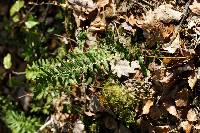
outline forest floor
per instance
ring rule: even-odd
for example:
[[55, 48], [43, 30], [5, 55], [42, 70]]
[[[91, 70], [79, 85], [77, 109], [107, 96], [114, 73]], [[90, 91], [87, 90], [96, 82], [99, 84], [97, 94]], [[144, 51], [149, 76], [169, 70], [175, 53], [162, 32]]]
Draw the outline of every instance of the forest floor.
[[200, 29], [200, 0], [144, 0], [65, 0], [55, 1], [51, 0], [41, 1], [23, 1], [19, 0], [15, 2], [4, 2], [0, 3], [0, 102], [0, 114], [1, 118], [0, 125], [0, 132], [20, 132], [71, 132], [75, 133], [88, 132], [101, 132], [128, 133], [151, 132], [160, 133], [177, 132], [196, 133], [200, 132]]

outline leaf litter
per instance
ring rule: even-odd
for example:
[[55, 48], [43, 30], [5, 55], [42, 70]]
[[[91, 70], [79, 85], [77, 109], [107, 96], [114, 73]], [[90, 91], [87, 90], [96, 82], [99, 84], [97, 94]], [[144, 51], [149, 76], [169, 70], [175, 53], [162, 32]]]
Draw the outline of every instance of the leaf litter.
[[[132, 0], [128, 1], [110, 0], [66, 0], [73, 12], [77, 28], [82, 29], [86, 29], [87, 33], [87, 39], [86, 44], [90, 47], [97, 43], [99, 38], [108, 31], [110, 24], [116, 34], [114, 40], [121, 35], [127, 40], [126, 36], [131, 36], [131, 48], [124, 43], [123, 47], [135, 52], [132, 45], [138, 44], [139, 54], [144, 56], [144, 60], [143, 65], [136, 56], [128, 60], [123, 58], [108, 60], [112, 74], [119, 78], [128, 91], [137, 93], [136, 97], [140, 99], [142, 104], [138, 105], [137, 109], [133, 110], [143, 122], [148, 120], [148, 125], [145, 125], [146, 130], [150, 132], [160, 132], [181, 131], [177, 128], [173, 127], [179, 125], [187, 133], [193, 130], [199, 130], [199, 114], [198, 103], [194, 104], [195, 99], [199, 99], [198, 85], [200, 77], [199, 63], [200, 45], [200, 2], [196, 0], [192, 2], [186, 1], [183, 5], [174, 0], [169, 1], [165, 0], [154, 2], [156, 1], [145, 0], [140, 2], [136, 2]], [[95, 95], [88, 95], [89, 98], [82, 97], [76, 98], [82, 102], [88, 102], [88, 106], [89, 110], [85, 110], [84, 114], [90, 117], [96, 116], [100, 112], [105, 112], [110, 115], [105, 115], [104, 121], [105, 127], [116, 132], [132, 132], [119, 121], [111, 109], [105, 109], [102, 102], [105, 97], [102, 97], [94, 90]], [[56, 118], [55, 124], [63, 126], [66, 121], [75, 121], [73, 126], [73, 132], [83, 132], [85, 127], [84, 123], [76, 116], [72, 118], [66, 114], [62, 114], [63, 107], [69, 99], [63, 96], [59, 99], [55, 99], [55, 102], [63, 103], [55, 105], [56, 111], [54, 115]], [[144, 69], [148, 70], [150, 74], [145, 76]], [[188, 13], [183, 12], [185, 11], [188, 3], [189, 9]], [[186, 116], [182, 110], [187, 110]], [[79, 95], [74, 93], [75, 98]], [[11, 15], [16, 14], [13, 11]], [[134, 9], [139, 6], [138, 10]], [[194, 106], [198, 108], [190, 108]], [[80, 89], [79, 87], [74, 89]], [[172, 121], [175, 121], [175, 125]]]
[[[128, 60], [123, 58], [116, 58], [109, 60], [110, 69], [112, 73], [122, 80], [122, 84], [126, 87], [128, 91], [136, 93], [136, 97], [140, 99], [143, 104], [138, 105], [138, 109], [134, 110], [143, 123], [147, 118], [149, 123], [145, 126], [145, 130], [153, 132], [163, 132], [178, 131], [180, 127], [187, 133], [198, 128], [198, 126], [194, 126], [192, 122], [200, 121], [199, 120], [197, 115], [199, 110], [193, 109], [188, 109], [197, 95], [192, 93], [196, 89], [196, 85], [199, 81], [199, 67], [196, 61], [199, 57], [199, 36], [200, 32], [199, 5], [198, 1], [189, 1], [181, 5], [178, 1], [150, 1], [148, 0], [140, 2], [131, 1], [107, 0], [98, 0], [94, 1], [90, 0], [68, 0], [70, 7], [73, 11], [73, 14], [76, 21], [76, 26], [80, 29], [86, 29], [87, 33], [87, 39], [86, 43], [88, 47], [93, 47], [94, 43], [98, 43], [99, 38], [108, 31], [109, 27], [115, 32], [114, 39], [120, 38], [118, 41], [123, 44], [123, 47], [133, 50], [132, 46], [137, 43], [139, 51], [144, 57], [144, 65], [136, 58]], [[119, 124], [113, 111], [104, 107], [105, 98], [99, 95], [89, 97], [89, 110], [85, 111], [85, 114], [90, 117], [94, 117], [99, 112], [106, 112], [111, 115], [104, 115], [104, 121], [105, 127], [116, 132], [130, 132], [130, 130], [121, 123]], [[74, 127], [74, 132], [81, 132], [85, 129], [83, 123], [79, 120], [77, 120]], [[175, 129], [173, 124], [168, 124], [173, 120], [180, 126]], [[131, 48], [127, 43], [127, 36], [131, 36]], [[151, 72], [145, 77], [144, 70]], [[186, 116], [182, 110], [188, 110]], [[81, 24], [87, 21], [86, 25]], [[147, 63], [150, 59], [152, 63]], [[134, 10], [137, 6], [138, 10]], [[189, 11], [185, 8], [189, 7]], [[95, 89], [92, 93], [96, 93]], [[155, 120], [160, 122], [155, 123]]]

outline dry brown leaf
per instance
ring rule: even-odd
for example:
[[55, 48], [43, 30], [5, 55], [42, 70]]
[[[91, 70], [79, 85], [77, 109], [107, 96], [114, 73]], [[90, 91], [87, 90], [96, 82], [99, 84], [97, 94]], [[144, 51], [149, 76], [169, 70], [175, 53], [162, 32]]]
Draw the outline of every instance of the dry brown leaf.
[[130, 25], [135, 26], [136, 25], [136, 21], [137, 21], [133, 15], [132, 15], [126, 20], [128, 21]]
[[104, 19], [99, 16], [91, 23], [91, 24], [89, 28], [89, 31], [94, 32], [100, 32], [105, 30], [106, 24], [105, 19]]
[[178, 118], [179, 118], [176, 108], [172, 101], [165, 101], [164, 100], [163, 105], [168, 112], [172, 115]]
[[182, 13], [178, 11], [172, 9], [173, 6], [169, 4], [165, 4], [167, 5], [161, 5], [153, 11], [151, 11], [151, 10], [147, 12], [147, 15], [143, 18], [145, 19], [145, 23], [146, 23], [150, 24], [155, 22], [156, 21], [161, 21], [165, 23], [168, 23], [172, 21], [179, 21], [181, 19]]
[[190, 109], [188, 112], [187, 117], [188, 121], [196, 121], [198, 119], [197, 116], [197, 110], [195, 109]]
[[97, 6], [101, 8], [101, 7], [105, 7], [108, 3], [109, 5], [109, 0], [98, 0], [97, 2]]
[[91, 112], [83, 112], [88, 116], [94, 116], [95, 114]]
[[139, 61], [136, 60], [131, 62], [131, 64], [129, 61], [125, 60], [112, 60], [110, 61], [111, 69], [115, 75], [115, 72], [119, 78], [120, 77], [123, 75], [125, 76], [129, 76], [130, 72], [131, 73], [133, 74], [137, 72], [136, 70], [140, 69]]
[[197, 76], [190, 75], [192, 76], [188, 77], [188, 83], [191, 89], [193, 89], [197, 81]]
[[199, 130], [200, 130], [200, 125], [198, 124], [197, 123], [194, 127], [194, 129]]
[[192, 128], [192, 124], [191, 123], [187, 121], [183, 121], [182, 123], [181, 121], [180, 127], [182, 127], [185, 132], [186, 133], [190, 133]]
[[153, 131], [157, 133], [169, 133], [170, 129], [170, 126], [168, 125], [164, 125], [166, 126], [157, 126], [153, 128]]
[[81, 21], [89, 20], [93, 19], [93, 18], [97, 13], [97, 7], [96, 3], [95, 3], [91, 0], [68, 0], [70, 6], [73, 10], [73, 14], [78, 28], [80, 25]]
[[75, 124], [73, 131], [73, 133], [83, 133], [85, 125], [84, 127], [84, 125], [82, 121], [80, 120], [78, 120]]
[[132, 27], [133, 26], [130, 26], [127, 22], [123, 22], [122, 25], [122, 26], [125, 30], [129, 31], [133, 30]]
[[194, 0], [193, 4], [189, 6], [190, 10], [194, 13], [198, 15], [200, 15], [200, 3], [199, 3], [195, 0]]
[[[96, 4], [91, 0], [68, 0], [69, 3], [73, 6], [81, 6], [77, 9], [79, 9], [79, 11], [81, 11], [85, 10], [86, 12], [86, 10], [90, 12], [96, 8], [97, 8]], [[83, 9], [84, 8], [86, 9]]]
[[116, 7], [115, 0], [109, 0], [108, 6], [105, 7], [103, 12], [105, 16], [105, 18], [112, 17], [116, 15]]
[[[168, 51], [170, 53], [175, 53], [178, 48], [180, 48], [181, 42], [180, 35], [178, 34], [176, 38], [174, 40], [170, 45], [170, 46], [165, 47], [164, 45], [163, 48], [163, 49]], [[169, 44], [164, 44], [167, 45]]]
[[165, 28], [161, 29], [162, 34], [164, 38], [165, 39], [169, 38], [173, 33], [175, 29], [173, 25], [169, 25], [171, 26], [166, 26]]
[[153, 101], [152, 100], [148, 100], [145, 105], [144, 105], [142, 114], [148, 114], [150, 110], [150, 108], [153, 104]]
[[164, 77], [162, 77], [164, 78], [159, 81], [162, 83], [166, 83], [166, 84], [170, 82], [173, 77], [173, 73], [169, 72], [166, 72]]
[[176, 98], [175, 101], [177, 107], [183, 107], [187, 106], [188, 102], [188, 91], [187, 90], [183, 90], [178, 92], [177, 91], [175, 98]]
[[167, 106], [167, 111], [172, 115], [177, 117], [178, 119], [178, 114], [175, 106], [169, 106], [168, 108]]

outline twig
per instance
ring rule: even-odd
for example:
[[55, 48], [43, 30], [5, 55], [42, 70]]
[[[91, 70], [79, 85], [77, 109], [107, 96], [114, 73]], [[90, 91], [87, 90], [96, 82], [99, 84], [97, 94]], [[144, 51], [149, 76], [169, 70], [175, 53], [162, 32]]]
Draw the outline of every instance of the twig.
[[20, 99], [24, 97], [28, 96], [32, 97], [34, 95], [28, 94], [24, 94], [26, 95], [19, 96], [18, 99]]
[[57, 6], [58, 5], [59, 7], [58, 3], [52, 2], [45, 2], [47, 3], [44, 2], [40, 3], [34, 2], [30, 2], [27, 4], [32, 5], [38, 6], [45, 5], [56, 5]]
[[176, 28], [174, 33], [170, 42], [165, 45], [165, 47], [169, 47], [176, 38], [181, 29], [181, 27], [183, 23], [187, 16], [189, 10], [189, 6], [191, 2], [191, 0], [189, 0], [186, 4], [185, 6], [181, 20], [179, 24]]
[[163, 57], [151, 56], [147, 56], [145, 57], [154, 58], [158, 58], [165, 59], [163, 58], [174, 59], [185, 59], [189, 57]]
[[143, 3], [147, 5], [152, 9], [155, 7], [149, 3], [149, 2], [145, 0], [141, 0], [141, 3]]
[[18, 72], [12, 71], [13, 74], [18, 75], [23, 75], [27, 73], [25, 72]]
[[66, 39], [67, 40], [69, 40], [77, 44], [77, 43], [74, 39], [68, 38], [64, 36], [56, 34], [54, 34], [55, 36]]
[[38, 133], [39, 133], [48, 126], [53, 123], [53, 118], [51, 117], [49, 121], [48, 121], [43, 125], [41, 126], [37, 132]]

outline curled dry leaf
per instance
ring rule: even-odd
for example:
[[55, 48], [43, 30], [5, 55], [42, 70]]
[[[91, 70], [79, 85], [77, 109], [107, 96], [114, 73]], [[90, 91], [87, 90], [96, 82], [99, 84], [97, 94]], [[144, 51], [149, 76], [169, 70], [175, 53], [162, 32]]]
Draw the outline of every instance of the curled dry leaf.
[[189, 6], [190, 10], [194, 13], [198, 15], [200, 15], [200, 2], [199, 4], [196, 0], [192, 3], [193, 4]]
[[143, 108], [143, 110], [142, 114], [148, 114], [152, 105], [153, 105], [153, 101], [152, 100], [148, 100]]
[[190, 109], [188, 112], [187, 117], [188, 121], [197, 121], [197, 113], [198, 113], [196, 109]]
[[143, 30], [144, 31], [143, 34], [146, 39], [146, 43], [151, 47], [156, 45], [158, 42], [162, 44], [164, 43], [168, 43], [173, 33], [175, 28], [174, 25], [170, 24], [170, 25], [165, 24], [159, 21], [153, 21], [152, 23], [148, 23], [144, 22], [143, 24], [138, 24], [138, 20], [137, 22], [137, 26], [139, 25]]
[[192, 124], [191, 123], [187, 121], [183, 121], [182, 123], [181, 121], [180, 127], [182, 127], [185, 132], [186, 133], [190, 133], [192, 128]]

